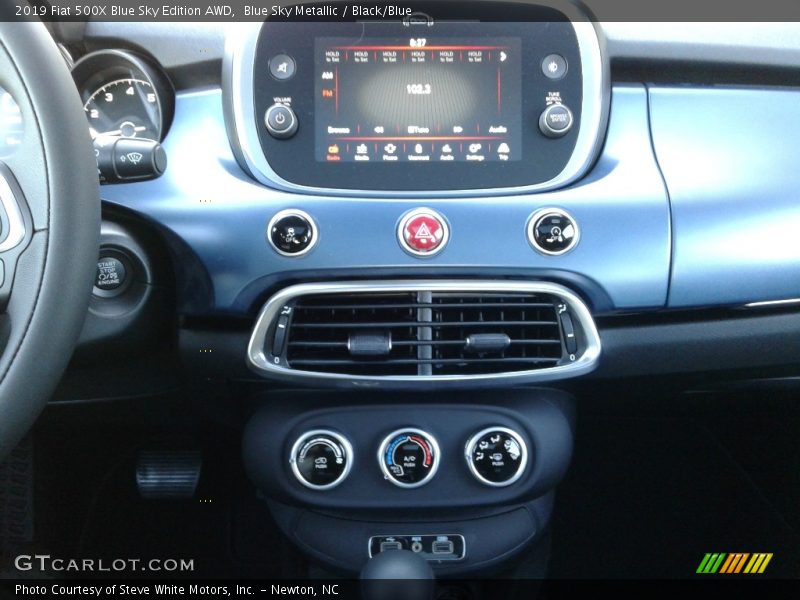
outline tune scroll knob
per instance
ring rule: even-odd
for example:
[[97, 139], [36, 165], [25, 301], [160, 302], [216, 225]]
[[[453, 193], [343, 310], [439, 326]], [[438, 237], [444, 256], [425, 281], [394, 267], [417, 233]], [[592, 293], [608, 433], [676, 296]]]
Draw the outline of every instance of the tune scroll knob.
[[383, 441], [379, 449], [378, 458], [380, 466], [385, 478], [396, 486], [403, 488], [415, 488], [426, 484], [435, 474], [438, 469], [440, 454], [438, 445], [435, 438], [422, 430], [411, 428], [403, 428], [390, 433]]
[[465, 457], [468, 467], [475, 478], [483, 484], [493, 487], [504, 487], [515, 483], [523, 474], [527, 465], [528, 455], [527, 447], [522, 436], [514, 430], [505, 427], [495, 426], [483, 430], [472, 436], [466, 444]]
[[572, 128], [574, 119], [571, 110], [566, 106], [562, 104], [552, 104], [545, 109], [541, 114], [539, 120], [539, 128], [542, 134], [549, 138], [559, 138], [567, 134]]
[[289, 462], [293, 472], [298, 481], [307, 488], [318, 490], [327, 490], [335, 487], [345, 480], [351, 470], [353, 459], [353, 451], [350, 442], [343, 436], [333, 431], [321, 429], [306, 432], [298, 438], [291, 449]]

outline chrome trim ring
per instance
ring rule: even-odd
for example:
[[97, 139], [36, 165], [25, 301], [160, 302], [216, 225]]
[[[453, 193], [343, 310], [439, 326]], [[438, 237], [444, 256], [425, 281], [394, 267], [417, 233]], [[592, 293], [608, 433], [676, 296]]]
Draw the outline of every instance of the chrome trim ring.
[[[303, 256], [311, 251], [316, 246], [319, 236], [319, 228], [313, 218], [307, 213], [299, 209], [286, 209], [278, 212], [269, 221], [266, 232], [266, 239], [273, 250], [282, 256], [292, 258], [297, 258]], [[312, 231], [312, 239], [310, 244], [304, 249], [295, 253], [289, 253], [282, 250], [276, 246], [272, 239], [271, 234], [273, 227], [277, 221], [283, 218], [292, 216], [300, 217], [308, 221]]]
[[[410, 427], [405, 427], [396, 430], [388, 434], [383, 440], [379, 448], [377, 456], [381, 470], [384, 474], [384, 478], [393, 484], [401, 488], [410, 489], [421, 487], [430, 481], [435, 475], [438, 470], [440, 461], [440, 450], [437, 441], [434, 436], [421, 429]], [[384, 455], [390, 442], [394, 438], [403, 433], [409, 433], [416, 434], [425, 439], [430, 444], [433, 455], [433, 463], [430, 470], [423, 479], [415, 483], [406, 483], [396, 480], [390, 473], [384, 461]]]
[[[465, 446], [465, 457], [468, 467], [472, 474], [477, 480], [486, 485], [492, 487], [505, 487], [511, 485], [520, 479], [524, 473], [527, 465], [528, 457], [527, 446], [522, 436], [516, 431], [506, 427], [498, 426], [486, 428], [473, 435], [467, 442]], [[479, 440], [486, 435], [495, 431], [504, 433], [514, 439], [519, 445], [521, 449], [521, 458], [516, 472], [513, 477], [506, 481], [500, 482], [493, 482], [483, 477], [477, 470], [472, 460], [472, 454]]]
[[[398, 242], [404, 251], [413, 256], [423, 258], [427, 258], [435, 256], [442, 252], [449, 241], [450, 235], [449, 224], [443, 215], [437, 211], [426, 207], [413, 209], [405, 213], [400, 219], [396, 230]], [[439, 222], [442, 228], [443, 236], [439, 244], [434, 250], [426, 252], [412, 248], [405, 239], [405, 228], [410, 220], [421, 215], [429, 215]]]
[[[248, 346], [248, 366], [260, 375], [304, 383], [335, 384], [348, 388], [405, 387], [436, 382], [455, 384], [501, 384], [551, 381], [586, 374], [596, 367], [601, 351], [601, 341], [589, 309], [575, 293], [556, 283], [482, 280], [401, 280], [393, 281], [333, 282], [300, 284], [285, 288], [270, 298], [259, 313]], [[420, 292], [509, 293], [517, 292], [550, 294], [559, 298], [567, 307], [583, 331], [586, 349], [574, 361], [554, 367], [535, 370], [471, 375], [427, 375], [361, 376], [298, 370], [270, 361], [266, 346], [266, 338], [271, 325], [284, 306], [303, 296], [321, 294], [351, 294], [360, 292], [391, 293]]]
[[[289, 461], [293, 473], [298, 481], [303, 485], [308, 488], [316, 490], [329, 490], [336, 487], [344, 481], [351, 471], [354, 458], [353, 448], [349, 441], [342, 435], [331, 430], [323, 429], [317, 429], [308, 431], [300, 436], [295, 442], [291, 448]], [[324, 485], [315, 485], [306, 480], [301, 474], [297, 465], [296, 458], [299, 448], [315, 436], [328, 436], [335, 439], [344, 449], [345, 459], [345, 468], [341, 475], [331, 483]]]
[[581, 178], [594, 163], [604, 140], [610, 102], [610, 67], [604, 57], [599, 31], [583, 12], [569, 2], [554, 0], [538, 0], [538, 4], [557, 8], [569, 18], [575, 31], [583, 73], [581, 123], [572, 155], [561, 172], [548, 181], [530, 185], [489, 189], [445, 190], [430, 191], [338, 189], [300, 185], [280, 177], [270, 166], [261, 148], [257, 129], [254, 125], [256, 116], [254, 102], [254, 63], [257, 44], [262, 22], [232, 23], [227, 30], [222, 72], [223, 107], [229, 140], [239, 164], [260, 183], [281, 190], [327, 195], [342, 195], [352, 197], [401, 197], [412, 198], [485, 196], [537, 192], [563, 187]]

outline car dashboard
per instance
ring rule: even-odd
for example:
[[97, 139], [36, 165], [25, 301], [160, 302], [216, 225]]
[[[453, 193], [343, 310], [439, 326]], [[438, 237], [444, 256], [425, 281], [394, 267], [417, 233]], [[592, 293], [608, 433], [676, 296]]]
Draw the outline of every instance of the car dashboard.
[[[670, 372], [671, 365], [659, 359], [667, 324], [709, 316], [738, 346], [737, 321], [756, 316], [779, 319], [798, 294], [794, 273], [793, 144], [751, 114], [753, 106], [770, 106], [781, 115], [782, 128], [793, 128], [794, 91], [775, 82], [791, 64], [791, 49], [774, 50], [776, 36], [793, 27], [764, 26], [749, 32], [755, 40], [745, 51], [736, 45], [723, 57], [721, 49], [742, 31], [742, 25], [694, 26], [697, 36], [688, 41], [685, 29], [657, 27], [662, 37], [673, 31], [678, 40], [663, 43], [648, 25], [585, 23], [603, 44], [602, 62], [591, 65], [596, 83], [574, 115], [593, 110], [585, 140], [546, 180], [513, 187], [490, 183], [505, 177], [507, 164], [463, 160], [435, 165], [406, 162], [375, 165], [355, 162], [355, 142], [349, 162], [335, 163], [331, 178], [348, 186], [309, 184], [313, 173], [331, 165], [318, 161], [308, 140], [271, 138], [262, 122], [264, 105], [255, 110], [241, 72], [253, 68], [238, 54], [254, 43], [259, 24], [236, 24], [223, 27], [186, 24], [186, 45], [158, 48], [156, 28], [127, 23], [89, 23], [86, 37], [99, 36], [105, 46], [162, 51], [164, 56], [147, 56], [178, 76], [200, 80], [196, 86], [176, 81], [174, 116], [162, 142], [170, 165], [160, 179], [102, 187], [105, 203], [144, 217], [190, 255], [175, 280], [177, 312], [188, 318], [253, 319], [274, 290], [288, 283], [350, 279], [433, 279], [466, 278], [553, 282], [576, 292], [622, 346], [607, 343], [599, 373]], [[449, 238], [434, 252], [416, 252], [397, 234], [401, 219], [420, 208], [440, 217]], [[315, 238], [305, 252], [286, 252], [271, 240], [270, 221], [286, 211], [300, 213], [313, 228]], [[549, 159], [551, 144], [573, 144], [587, 129], [580, 123], [563, 138], [549, 139], [538, 130], [538, 115], [548, 103], [541, 91], [534, 102], [524, 95], [524, 131], [546, 148], [529, 150], [534, 163]], [[541, 247], [532, 232], [540, 218], [566, 218], [574, 236], [568, 249]], [[645, 367], [614, 360], [613, 352], [629, 350], [636, 344]], [[314, 137], [314, 107], [304, 106], [299, 132]], [[294, 175], [295, 182], [276, 175], [260, 145]], [[464, 191], [465, 171], [447, 175], [452, 166], [481, 174], [478, 186]], [[629, 324], [652, 322], [655, 339], [648, 345]], [[750, 231], [766, 231], [771, 242], [745, 243]], [[240, 368], [243, 354], [213, 357]], [[730, 356], [721, 369], [748, 366]], [[376, 179], [393, 185], [370, 185], [375, 167], [384, 169]], [[698, 46], [704, 51], [690, 58], [680, 54]], [[548, 93], [547, 79], [528, 63]], [[719, 352], [727, 347], [724, 339], [710, 342]], [[535, 50], [542, 60], [553, 52], [544, 47]], [[173, 104], [172, 89], [167, 89], [166, 104]], [[445, 169], [417, 173], [417, 167]], [[284, 91], [265, 90], [273, 99]], [[759, 66], [744, 72], [748, 60]], [[284, 83], [268, 77], [274, 88]]]
[[419, 554], [443, 577], [487, 572], [542, 538], [553, 512], [555, 488], [568, 471], [576, 435], [575, 414], [597, 389], [618, 390], [637, 384], [680, 387], [734, 380], [797, 375], [800, 303], [798, 172], [800, 28], [795, 24], [606, 22], [572, 6], [476, 1], [463, 6], [446, 3], [396, 19], [313, 20], [276, 18], [243, 23], [152, 23], [93, 21], [50, 25], [75, 79], [99, 157], [109, 163], [101, 190], [103, 217], [97, 279], [77, 353], [51, 404], [158, 396], [187, 386], [204, 410], [234, 426], [245, 471], [281, 530], [306, 555], [333, 570], [355, 574], [368, 559], [398, 547]]

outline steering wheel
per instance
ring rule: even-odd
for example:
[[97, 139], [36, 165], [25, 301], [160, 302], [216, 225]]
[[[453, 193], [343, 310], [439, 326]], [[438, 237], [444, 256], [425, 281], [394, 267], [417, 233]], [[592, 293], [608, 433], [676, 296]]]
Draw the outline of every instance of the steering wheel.
[[86, 315], [98, 256], [100, 207], [97, 170], [88, 128], [79, 97], [63, 58], [44, 25], [38, 22], [0, 22], [0, 85], [17, 103], [24, 130], [12, 152], [4, 152], [5, 158], [0, 158], [0, 363], [0, 461], [26, 433], [47, 402], [68, 363]]

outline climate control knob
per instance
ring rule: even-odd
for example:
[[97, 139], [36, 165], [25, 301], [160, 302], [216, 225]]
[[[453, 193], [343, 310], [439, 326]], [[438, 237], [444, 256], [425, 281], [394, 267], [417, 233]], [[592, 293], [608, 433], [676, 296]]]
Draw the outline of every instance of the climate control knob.
[[414, 488], [424, 485], [435, 475], [439, 464], [439, 447], [434, 437], [422, 430], [410, 428], [405, 428], [394, 431], [385, 438], [380, 447], [378, 457], [380, 466], [386, 479], [395, 485], [404, 488]]
[[528, 459], [526, 445], [521, 435], [511, 429], [496, 426], [482, 430], [470, 438], [466, 445], [465, 456], [468, 467], [476, 479], [487, 486], [502, 487], [510, 485], [517, 481], [525, 471]]
[[348, 475], [351, 469], [353, 458], [352, 446], [346, 438], [335, 432], [328, 430], [311, 430], [299, 437], [292, 447], [289, 461], [294, 475], [302, 485], [315, 490], [328, 490], [340, 484]]

